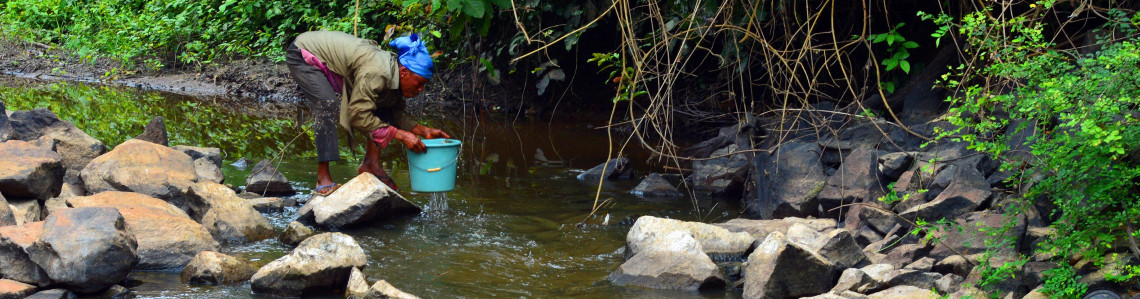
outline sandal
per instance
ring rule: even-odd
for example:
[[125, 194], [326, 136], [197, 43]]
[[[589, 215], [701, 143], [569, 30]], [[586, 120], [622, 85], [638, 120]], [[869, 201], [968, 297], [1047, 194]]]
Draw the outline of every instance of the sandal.
[[394, 181], [390, 177], [386, 176], [378, 176], [377, 178], [394, 190], [398, 190], [398, 187]]
[[[328, 196], [337, 190], [341, 185], [334, 183], [329, 185], [317, 186], [312, 192], [314, 195], [327, 197]], [[322, 189], [326, 190], [322, 193], [321, 191]]]

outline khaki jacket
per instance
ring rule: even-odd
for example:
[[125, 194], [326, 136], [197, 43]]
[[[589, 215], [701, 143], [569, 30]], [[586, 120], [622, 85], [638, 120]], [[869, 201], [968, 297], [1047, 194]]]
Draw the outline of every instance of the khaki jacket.
[[[405, 115], [405, 99], [399, 91], [399, 64], [394, 53], [380, 49], [375, 41], [356, 37], [346, 33], [333, 31], [313, 31], [299, 34], [293, 43], [298, 47], [304, 49], [316, 56], [333, 72], [343, 77], [343, 84], [340, 88], [341, 94], [340, 112], [338, 124], [341, 128], [349, 132], [356, 131], [367, 134], [379, 128], [392, 125], [402, 130], [410, 131], [417, 123]], [[390, 111], [392, 124], [386, 123], [378, 118], [374, 112], [379, 109]]]

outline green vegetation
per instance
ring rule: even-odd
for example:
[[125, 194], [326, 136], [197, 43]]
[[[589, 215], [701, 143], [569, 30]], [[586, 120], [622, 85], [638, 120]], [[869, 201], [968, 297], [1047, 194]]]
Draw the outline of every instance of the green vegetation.
[[[293, 138], [302, 131], [294, 120], [274, 119], [259, 119], [227, 112], [212, 105], [191, 100], [173, 101], [158, 93], [142, 93], [129, 89], [79, 84], [55, 83], [34, 89], [5, 87], [0, 86], [0, 98], [5, 99], [8, 110], [28, 110], [38, 108], [48, 108], [64, 120], [70, 122], [111, 148], [141, 133], [145, 125], [155, 116], [162, 116], [166, 124], [171, 145], [189, 145], [221, 148], [229, 160], [239, 157], [256, 157], [271, 158], [283, 151], [300, 156], [315, 156], [309, 136], [290, 143]], [[310, 135], [312, 131], [303, 131]]]

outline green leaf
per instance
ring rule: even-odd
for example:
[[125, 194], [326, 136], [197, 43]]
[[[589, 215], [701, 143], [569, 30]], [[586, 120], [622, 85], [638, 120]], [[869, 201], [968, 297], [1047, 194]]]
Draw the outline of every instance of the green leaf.
[[903, 73], [905, 73], [909, 74], [910, 66], [909, 62], [905, 60], [901, 60], [900, 62], [899, 60], [899, 68], [905, 72]]
[[887, 39], [887, 34], [874, 34], [873, 37], [872, 43], [879, 43]]
[[437, 38], [441, 38], [442, 37], [442, 33], [440, 31], [436, 30], [429, 31], [431, 35]]
[[918, 48], [919, 46], [916, 42], [912, 41], [906, 41], [902, 46], [905, 48], [909, 49]]
[[464, 3], [463, 9], [464, 13], [472, 18], [478, 19], [483, 17], [484, 15], [486, 3], [482, 0], [471, 0]]
[[882, 64], [887, 68], [884, 70], [889, 71], [895, 68], [898, 64], [898, 60], [892, 59], [887, 59], [882, 61]]

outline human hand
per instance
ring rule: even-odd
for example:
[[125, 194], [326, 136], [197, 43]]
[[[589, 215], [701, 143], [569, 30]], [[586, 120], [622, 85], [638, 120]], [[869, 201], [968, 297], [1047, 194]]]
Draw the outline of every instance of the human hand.
[[441, 130], [420, 125], [416, 125], [416, 126], [412, 128], [411, 132], [416, 135], [422, 136], [426, 139], [445, 138], [450, 138], [449, 134], [446, 133]]
[[410, 132], [401, 130], [397, 130], [394, 138], [400, 141], [410, 150], [417, 153], [422, 153], [426, 152], [426, 145], [418, 138], [414, 134]]

